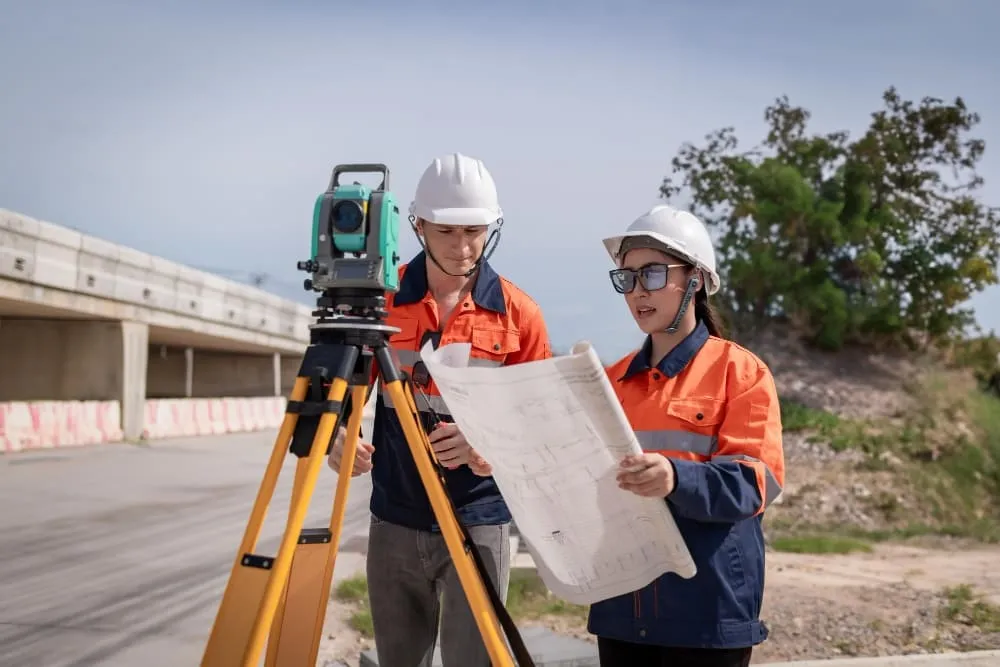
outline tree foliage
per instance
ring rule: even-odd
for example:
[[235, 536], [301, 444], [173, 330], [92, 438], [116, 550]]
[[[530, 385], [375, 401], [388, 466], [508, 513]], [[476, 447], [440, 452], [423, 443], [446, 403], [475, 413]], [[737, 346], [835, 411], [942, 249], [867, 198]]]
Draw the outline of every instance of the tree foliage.
[[952, 362], [958, 366], [971, 369], [980, 380], [985, 382], [1000, 371], [1000, 339], [993, 333], [987, 335], [971, 337], [965, 340], [957, 341], [950, 350]]
[[950, 104], [929, 96], [918, 103], [903, 100], [893, 87], [883, 92], [883, 107], [872, 114], [866, 132], [853, 141], [847, 132], [814, 133], [807, 130], [811, 114], [782, 97], [764, 111], [769, 132], [758, 147], [741, 151], [732, 126], [708, 134], [703, 145], [684, 144], [672, 161], [672, 174], [665, 178], [659, 192], [667, 202], [684, 193], [690, 197], [689, 209], [702, 218], [719, 239], [718, 259], [723, 280], [720, 303], [734, 328], [745, 331], [775, 317], [788, 321], [812, 342], [831, 349], [849, 343], [895, 343], [944, 340], [962, 332], [973, 320], [966, 303], [972, 294], [997, 281], [997, 264], [1000, 257], [1000, 214], [976, 198], [984, 181], [975, 170], [985, 151], [985, 142], [969, 136], [981, 119], [959, 98]]

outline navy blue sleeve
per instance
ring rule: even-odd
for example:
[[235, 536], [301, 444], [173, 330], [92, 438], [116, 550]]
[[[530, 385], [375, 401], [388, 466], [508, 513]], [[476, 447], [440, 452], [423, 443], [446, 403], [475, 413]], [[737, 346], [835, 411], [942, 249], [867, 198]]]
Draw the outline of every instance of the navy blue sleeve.
[[704, 462], [670, 459], [675, 471], [676, 487], [666, 500], [679, 515], [694, 520], [706, 522], [736, 522], [754, 516], [762, 504], [754, 469], [734, 461]]

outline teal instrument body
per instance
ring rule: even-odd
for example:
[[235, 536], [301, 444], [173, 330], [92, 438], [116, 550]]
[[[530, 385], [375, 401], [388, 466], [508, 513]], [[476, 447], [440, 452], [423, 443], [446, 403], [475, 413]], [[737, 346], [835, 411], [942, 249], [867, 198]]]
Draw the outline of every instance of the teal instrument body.
[[[343, 290], [386, 293], [398, 291], [399, 247], [399, 209], [395, 197], [388, 189], [389, 170], [382, 164], [346, 164], [335, 166], [328, 189], [317, 197], [314, 203], [311, 260], [300, 264], [300, 268], [312, 274], [309, 287], [316, 291]], [[379, 172], [384, 174], [382, 183], [376, 189], [360, 183], [341, 184], [338, 177], [345, 172]]]

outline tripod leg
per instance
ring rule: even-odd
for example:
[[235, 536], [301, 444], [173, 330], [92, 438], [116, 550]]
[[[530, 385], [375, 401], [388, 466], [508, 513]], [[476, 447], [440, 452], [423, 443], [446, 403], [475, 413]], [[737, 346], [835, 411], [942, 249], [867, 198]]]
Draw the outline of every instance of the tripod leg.
[[[279, 435], [285, 440], [276, 444], [242, 544], [239, 558], [234, 566], [202, 663], [202, 667], [257, 667], [259, 663], [282, 596], [285, 592], [297, 542], [309, 539], [309, 533], [303, 533], [302, 528], [321, 467], [326, 457], [326, 451], [343, 408], [343, 402], [359, 351], [356, 346], [345, 346], [339, 362], [340, 369], [331, 384], [326, 401], [306, 405], [313, 414], [321, 414], [307, 456], [306, 470], [301, 482], [293, 491], [290, 513], [276, 558], [249, 553], [259, 536], [260, 527], [279, 475], [285, 447], [291, 440], [298, 417], [290, 404]], [[308, 378], [303, 372], [296, 381], [290, 401], [302, 406], [309, 386]]]
[[404, 391], [401, 375], [395, 366], [388, 348], [383, 347], [376, 350], [376, 355], [386, 391], [389, 395], [405, 434], [411, 452], [431, 504], [470, 607], [494, 667], [516, 667], [504, 639], [499, 621], [491, 604], [483, 582], [469, 553], [465, 550], [460, 527], [435, 470], [428, 438], [416, 421], [413, 398]]
[[[235, 656], [230, 657], [231, 653], [246, 645], [253, 619], [253, 614], [257, 609], [268, 581], [271, 559], [253, 555], [279, 476], [286, 452], [298, 419], [298, 414], [286, 412], [272, 451], [220, 604], [201, 663], [202, 667], [212, 667], [238, 664]], [[308, 387], [308, 378], [298, 377], [289, 396], [291, 401], [300, 401], [305, 398]]]
[[[288, 582], [268, 640], [265, 667], [315, 667], [327, 609], [330, 597], [330, 590], [346, 507], [360, 428], [364, 413], [363, 408], [355, 408], [349, 420], [335, 498], [329, 528], [303, 530], [294, 554]], [[301, 492], [309, 459], [301, 459], [296, 470], [295, 494]], [[352, 406], [363, 406], [367, 387], [352, 387]]]
[[[327, 412], [321, 418], [315, 434], [308, 459], [308, 467], [301, 491], [297, 496], [267, 583], [259, 609], [244, 653], [242, 667], [257, 667], [284, 587], [288, 580], [293, 553], [301, 531], [320, 470], [324, 462], [326, 448], [332, 437], [339, 414]], [[341, 405], [346, 395], [348, 378], [353, 368], [357, 353], [356, 348], [347, 348], [353, 351], [344, 355], [350, 363], [345, 365], [348, 370], [333, 379], [327, 401]]]
[[[300, 554], [303, 547], [303, 536], [301, 536], [293, 558], [289, 581], [282, 593], [269, 636], [266, 648], [265, 667], [275, 667], [278, 663], [280, 639], [285, 619], [285, 612], [288, 603], [289, 591], [296, 576], [297, 564], [301, 563]], [[301, 491], [308, 467], [308, 458], [299, 458], [296, 462], [287, 520], [291, 519], [291, 512]], [[309, 542], [310, 546], [316, 542]], [[304, 528], [303, 533], [308, 532]]]

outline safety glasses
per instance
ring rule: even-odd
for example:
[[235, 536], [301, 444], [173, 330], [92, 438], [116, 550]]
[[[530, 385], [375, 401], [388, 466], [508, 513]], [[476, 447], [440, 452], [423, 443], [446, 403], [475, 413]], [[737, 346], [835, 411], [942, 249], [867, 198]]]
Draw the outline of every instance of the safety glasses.
[[609, 273], [613, 287], [619, 294], [627, 294], [633, 291], [637, 284], [641, 284], [644, 289], [651, 292], [662, 289], [666, 286], [670, 268], [685, 268], [685, 264], [674, 264], [652, 263], [636, 269], [623, 268], [611, 270]]

